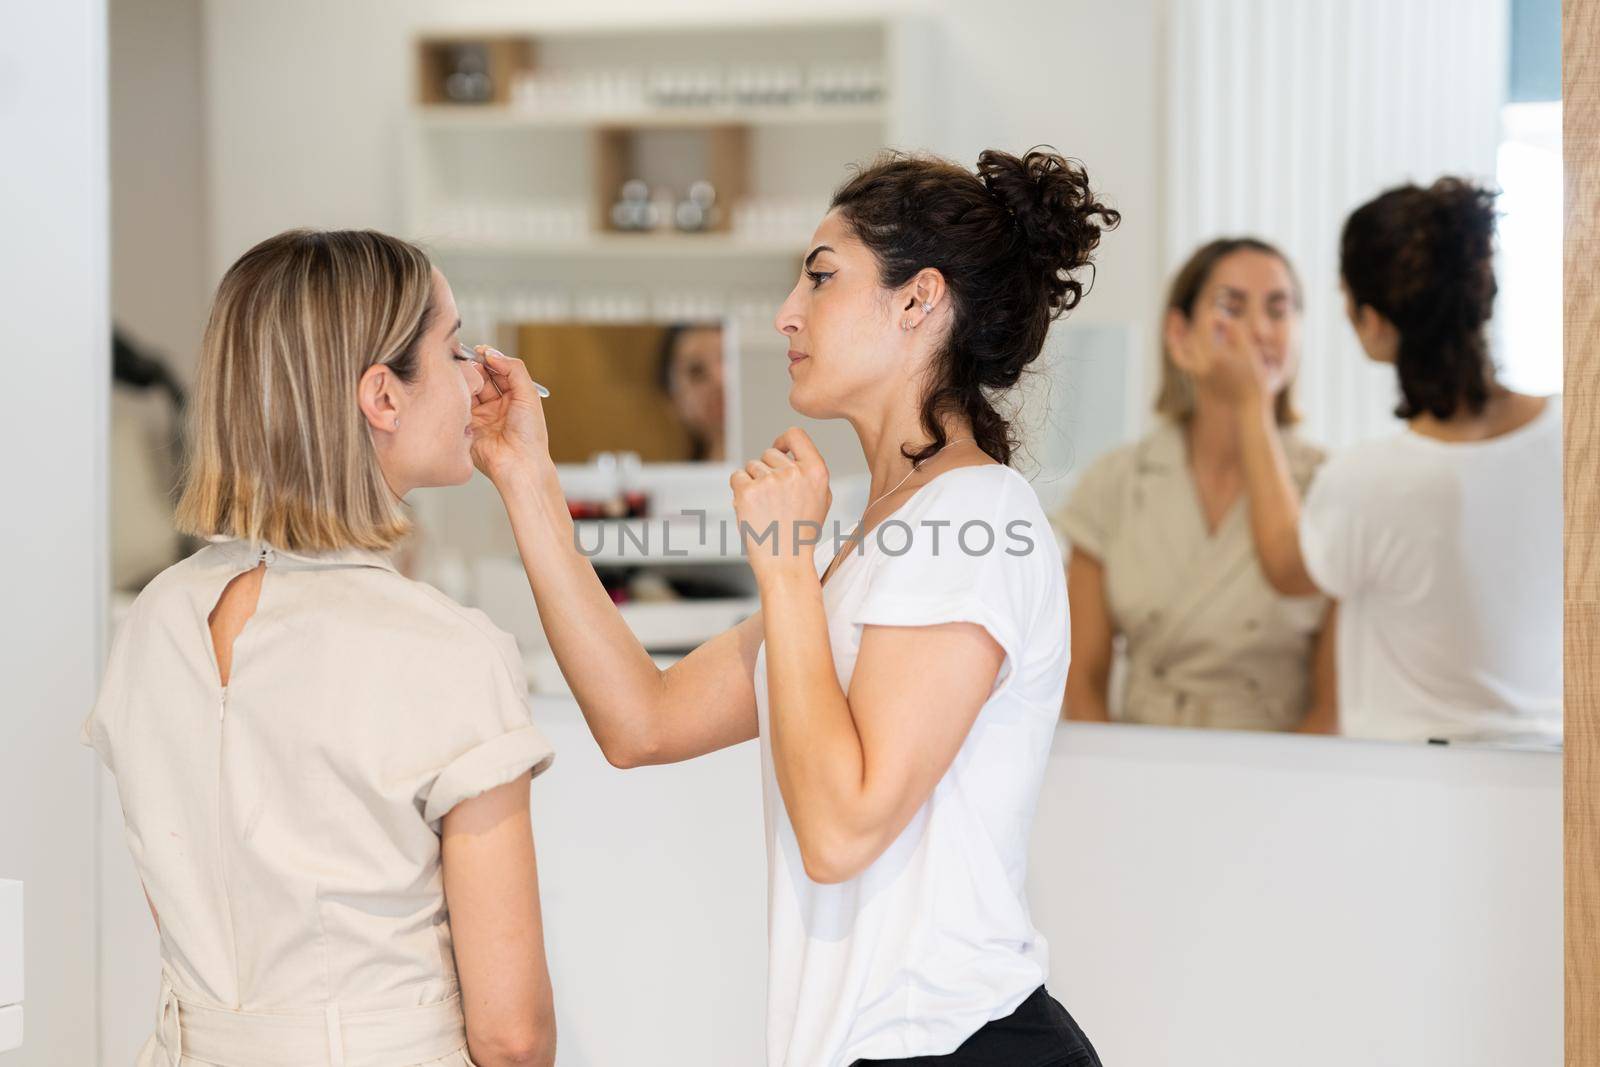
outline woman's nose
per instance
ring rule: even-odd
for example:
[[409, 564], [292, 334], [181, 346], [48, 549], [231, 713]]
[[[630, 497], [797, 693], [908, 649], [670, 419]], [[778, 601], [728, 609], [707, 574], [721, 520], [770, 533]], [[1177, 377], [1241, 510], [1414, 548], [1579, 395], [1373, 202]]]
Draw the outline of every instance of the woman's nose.
[[774, 320], [774, 326], [777, 331], [787, 336], [792, 336], [800, 331], [803, 319], [799, 312], [795, 298], [793, 293], [779, 308]]
[[1250, 324], [1251, 331], [1257, 340], [1264, 343], [1273, 337], [1275, 330], [1275, 324], [1269, 315], [1264, 313], [1257, 313], [1251, 317]]

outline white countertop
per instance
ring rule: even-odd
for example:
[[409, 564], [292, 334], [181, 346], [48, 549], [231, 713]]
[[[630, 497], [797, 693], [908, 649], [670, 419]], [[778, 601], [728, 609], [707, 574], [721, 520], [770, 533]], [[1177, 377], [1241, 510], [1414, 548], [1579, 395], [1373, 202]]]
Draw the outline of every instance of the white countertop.
[[[1354, 1063], [1432, 1067], [1559, 1062], [1562, 1009], [1560, 754], [1067, 722], [1058, 729], [1035, 823], [1028, 892], [1035, 923], [1050, 943], [1050, 987], [1086, 1029], [1106, 1063], [1334, 1067]], [[558, 750], [553, 768], [533, 784], [533, 815], [565, 1067], [657, 1061], [660, 1049], [696, 1049], [696, 1063], [760, 1063], [764, 1009], [765, 857], [757, 747], [747, 743], [684, 764], [619, 772], [605, 763], [570, 697], [537, 696], [533, 713]]]
[[23, 1035], [24, 956], [23, 933], [23, 884], [18, 881], [0, 879], [0, 1051], [21, 1047]]

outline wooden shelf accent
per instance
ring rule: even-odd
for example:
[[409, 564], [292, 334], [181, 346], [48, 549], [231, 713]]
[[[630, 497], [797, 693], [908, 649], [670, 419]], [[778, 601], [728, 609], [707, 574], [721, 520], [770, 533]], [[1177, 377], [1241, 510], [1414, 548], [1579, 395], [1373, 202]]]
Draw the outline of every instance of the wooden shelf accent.
[[[416, 100], [427, 107], [455, 112], [471, 109], [503, 108], [510, 103], [513, 80], [518, 71], [532, 69], [535, 61], [535, 44], [531, 38], [465, 35], [429, 36], [418, 40], [416, 45], [417, 75]], [[452, 65], [452, 53], [461, 46], [483, 46], [487, 53], [487, 73], [490, 79], [492, 96], [488, 102], [460, 102], [451, 100], [446, 94], [444, 85]]]
[[[716, 190], [717, 218], [709, 232], [724, 234], [730, 232], [734, 205], [745, 196], [749, 179], [749, 138], [746, 126], [709, 126], [699, 131], [703, 138], [703, 158], [700, 175], [712, 183]], [[595, 131], [594, 229], [607, 233], [618, 233], [611, 221], [611, 209], [624, 183], [633, 178], [650, 178], [636, 169], [635, 138], [643, 131], [627, 127], [609, 127]], [[682, 196], [687, 190], [675, 190]]]

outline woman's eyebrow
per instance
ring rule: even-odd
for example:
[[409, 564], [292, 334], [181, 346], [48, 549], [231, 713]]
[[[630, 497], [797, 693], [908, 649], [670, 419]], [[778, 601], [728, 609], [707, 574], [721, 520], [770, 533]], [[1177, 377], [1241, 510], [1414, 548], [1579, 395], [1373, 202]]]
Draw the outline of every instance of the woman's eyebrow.
[[463, 324], [463, 319], [458, 318], [449, 334], [453, 335], [459, 333], [460, 330]]
[[824, 252], [833, 252], [832, 246], [823, 245], [819, 245], [809, 253], [804, 262], [804, 268], [809, 269], [818, 255]]

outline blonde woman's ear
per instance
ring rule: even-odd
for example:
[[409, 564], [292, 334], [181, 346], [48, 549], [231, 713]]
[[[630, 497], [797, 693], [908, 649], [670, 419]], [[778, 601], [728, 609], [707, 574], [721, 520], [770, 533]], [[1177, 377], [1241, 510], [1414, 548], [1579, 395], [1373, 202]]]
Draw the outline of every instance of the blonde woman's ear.
[[383, 364], [375, 364], [365, 369], [358, 383], [358, 406], [371, 429], [393, 432], [399, 428], [399, 414], [394, 395], [397, 380], [391, 370]]
[[1166, 349], [1174, 365], [1179, 369], [1191, 373], [1194, 369], [1189, 347], [1192, 325], [1187, 317], [1179, 310], [1169, 308], [1164, 321], [1163, 338]]

